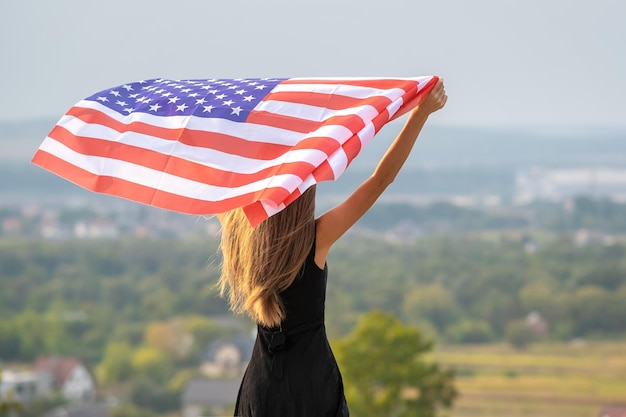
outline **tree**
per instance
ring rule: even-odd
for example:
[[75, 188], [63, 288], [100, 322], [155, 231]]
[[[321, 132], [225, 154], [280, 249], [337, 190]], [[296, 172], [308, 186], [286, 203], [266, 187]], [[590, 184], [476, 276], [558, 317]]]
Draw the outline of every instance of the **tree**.
[[487, 343], [493, 340], [493, 332], [490, 325], [487, 321], [466, 319], [447, 327], [446, 334], [447, 341], [454, 343], [467, 344]]
[[153, 347], [147, 346], [141, 346], [135, 350], [131, 358], [132, 368], [135, 373], [139, 375], [145, 376], [149, 379], [158, 383], [165, 383], [170, 376], [172, 375], [173, 369], [172, 363], [169, 357], [159, 350]]
[[105, 351], [103, 360], [98, 367], [96, 372], [98, 380], [101, 384], [112, 384], [124, 381], [130, 378], [132, 374], [131, 360], [132, 350], [128, 344], [116, 342], [107, 344]]
[[522, 349], [526, 348], [529, 344], [535, 341], [535, 337], [531, 329], [524, 320], [516, 320], [509, 322], [506, 328], [505, 335], [506, 340], [516, 349]]
[[393, 315], [379, 311], [374, 311], [363, 316], [353, 331], [347, 336], [336, 343], [334, 350], [344, 378], [348, 403], [354, 414], [363, 417], [393, 416], [398, 417], [436, 417], [438, 408], [451, 406], [457, 394], [453, 384], [454, 374], [452, 370], [444, 370], [437, 364], [426, 360], [423, 356], [434, 348], [432, 341], [425, 339], [417, 328], [404, 325]]
[[417, 286], [407, 294], [404, 300], [403, 308], [406, 318], [410, 322], [415, 322], [422, 318], [430, 321], [440, 332], [448, 326], [458, 320], [461, 315], [460, 309], [452, 294], [440, 284], [432, 284], [427, 286]]

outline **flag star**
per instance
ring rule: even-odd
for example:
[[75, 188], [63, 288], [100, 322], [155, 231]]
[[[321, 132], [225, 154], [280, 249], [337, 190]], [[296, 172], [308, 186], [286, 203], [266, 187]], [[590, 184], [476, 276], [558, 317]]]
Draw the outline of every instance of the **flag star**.
[[257, 85], [259, 83], [255, 81], [253, 82], [249, 82], [248, 85], [253, 86]]
[[162, 89], [157, 90], [159, 91], [155, 91], [155, 94], [161, 94], [166, 90]]
[[202, 99], [197, 99], [196, 102], [197, 105], [201, 105], [205, 103], [206, 102], [205, 98], [200, 98]]
[[127, 91], [131, 91], [133, 90], [132, 86], [125, 84], [126, 85], [122, 85], [122, 88], [126, 89]]
[[202, 86], [202, 89], [208, 90], [212, 88], [213, 88], [210, 84], [208, 85]]
[[125, 108], [124, 111], [128, 112], [126, 113], [130, 113], [134, 110], [131, 108]]
[[228, 101], [224, 101], [223, 104], [225, 106], [230, 106], [235, 102], [232, 100], [226, 100]]
[[235, 93], [235, 94], [242, 95], [247, 91], [244, 89], [239, 89], [241, 90], [237, 90]]
[[231, 115], [233, 114], [237, 114], [235, 115], [239, 116], [241, 111], [242, 111], [242, 108], [238, 106], [233, 108], [232, 107], [232, 111]]
[[244, 97], [243, 101], [246, 101], [251, 102], [255, 97], [251, 95]]
[[229, 89], [235, 89], [239, 87], [238, 85], [232, 85], [227, 88]]
[[213, 105], [208, 105], [210, 106], [204, 106], [203, 114], [205, 112], [207, 112], [211, 113], [211, 112], [214, 107]]
[[196, 93], [191, 93], [193, 94], [189, 94], [188, 97], [196, 97], [200, 94]]
[[177, 106], [177, 111], [184, 111], [185, 109], [189, 107], [190, 106], [188, 106], [184, 103], [182, 104]]
[[143, 96], [139, 98], [136, 100], [139, 102], [146, 102], [146, 100], [148, 100], [146, 96]]
[[218, 99], [222, 99], [226, 97], [226, 94], [222, 94], [224, 93], [221, 94], [216, 96], [215, 98]]
[[131, 94], [127, 97], [131, 98], [135, 98], [139, 96], [139, 93], [133, 93], [135, 94]]
[[113, 90], [112, 90], [108, 93], [111, 94], [116, 97], [119, 97], [120, 95], [119, 91]]
[[139, 81], [140, 84], [146, 83], [148, 81], [144, 80]]
[[171, 92], [167, 92], [163, 94], [162, 93], [162, 97], [168, 97], [173, 94]]
[[117, 105], [122, 106], [122, 107], [127, 105], [127, 103], [126, 102], [121, 100], [117, 100], [116, 103]]
[[187, 93], [191, 91], [191, 88], [183, 88], [185, 89], [181, 89], [181, 92]]
[[163, 107], [161, 106], [157, 103], [155, 104], [150, 106], [150, 111], [154, 111], [157, 112], [160, 107]]
[[96, 98], [98, 99], [97, 100], [104, 102], [106, 102], [109, 100], [106, 97], [100, 96]]
[[255, 89], [260, 90], [264, 89], [268, 86], [263, 85], [259, 85], [255, 87]]
[[169, 99], [168, 104], [171, 103], [175, 103], [179, 100], [181, 99], [176, 96], [174, 97]]

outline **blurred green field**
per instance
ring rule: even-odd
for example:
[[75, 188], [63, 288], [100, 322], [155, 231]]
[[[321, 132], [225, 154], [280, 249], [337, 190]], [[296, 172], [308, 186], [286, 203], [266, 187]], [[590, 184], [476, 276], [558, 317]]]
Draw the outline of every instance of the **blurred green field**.
[[460, 394], [453, 409], [442, 414], [448, 417], [466, 417], [475, 416], [488, 417], [517, 416], [550, 417], [597, 417], [604, 405], [620, 405], [626, 407], [626, 342], [583, 342], [564, 344], [536, 344], [520, 352], [506, 345], [440, 347], [432, 356], [434, 360], [445, 366], [457, 369], [456, 385]]

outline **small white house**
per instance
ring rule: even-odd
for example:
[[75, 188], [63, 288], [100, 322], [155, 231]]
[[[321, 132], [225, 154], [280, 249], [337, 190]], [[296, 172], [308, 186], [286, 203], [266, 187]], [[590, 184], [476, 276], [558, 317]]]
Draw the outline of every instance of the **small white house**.
[[50, 379], [43, 375], [30, 371], [19, 371], [3, 370], [0, 382], [0, 399], [10, 399], [22, 403], [28, 403], [38, 399], [48, 397], [52, 395], [52, 388]]
[[199, 417], [209, 415], [232, 415], [233, 407], [235, 403], [241, 381], [239, 377], [238, 379], [194, 379], [188, 382], [183, 392], [181, 400], [182, 404], [182, 417]]
[[210, 378], [223, 377], [236, 378], [241, 376], [245, 370], [250, 359], [255, 340], [252, 335], [245, 334], [232, 337], [223, 338], [211, 343], [202, 355], [200, 362], [200, 370], [203, 375]]
[[79, 359], [70, 357], [43, 357], [37, 359], [33, 368], [33, 372], [37, 373], [43, 378], [47, 377], [51, 379], [53, 387], [59, 390], [62, 396], [68, 400], [81, 400], [93, 398], [95, 391], [95, 385], [94, 380], [83, 363]]

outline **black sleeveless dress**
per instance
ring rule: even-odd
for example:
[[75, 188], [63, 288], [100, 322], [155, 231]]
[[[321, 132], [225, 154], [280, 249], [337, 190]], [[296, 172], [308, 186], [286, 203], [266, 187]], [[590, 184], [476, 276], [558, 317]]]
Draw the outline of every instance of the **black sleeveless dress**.
[[314, 263], [315, 247], [314, 243], [300, 274], [291, 286], [280, 294], [285, 307], [286, 318], [279, 329], [268, 329], [259, 325], [258, 332], [251, 358], [241, 384], [235, 408], [235, 417], [347, 417], [349, 414], [344, 394], [342, 378], [327, 339], [324, 324], [324, 311], [327, 276], [327, 268], [321, 269]]

